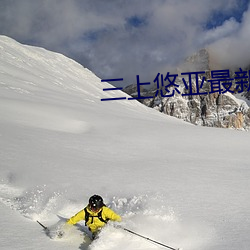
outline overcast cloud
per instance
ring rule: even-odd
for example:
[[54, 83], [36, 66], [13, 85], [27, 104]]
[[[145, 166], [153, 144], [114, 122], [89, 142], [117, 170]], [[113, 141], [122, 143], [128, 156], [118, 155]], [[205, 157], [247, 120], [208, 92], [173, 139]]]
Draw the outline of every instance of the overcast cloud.
[[247, 6], [250, 0], [133, 0], [11, 0], [0, 0], [0, 34], [4, 34], [24, 43], [41, 46], [54, 51], [60, 52], [78, 61], [102, 78], [124, 78], [124, 85], [134, 82], [138, 73], [144, 81], [152, 81], [158, 72], [165, 73], [172, 70], [179, 62], [199, 49], [205, 47], [210, 47], [210, 51], [216, 58], [216, 62], [226, 66], [233, 65], [237, 67], [242, 67], [250, 62], [250, 10]]

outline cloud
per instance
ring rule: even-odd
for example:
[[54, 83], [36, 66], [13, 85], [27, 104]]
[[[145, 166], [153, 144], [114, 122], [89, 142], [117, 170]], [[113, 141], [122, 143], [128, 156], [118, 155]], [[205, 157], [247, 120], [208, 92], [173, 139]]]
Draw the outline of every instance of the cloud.
[[[236, 68], [249, 66], [250, 64], [250, 8], [244, 13], [241, 23], [235, 23], [235, 20], [231, 24], [231, 32], [224, 36], [220, 39], [215, 40], [214, 42], [210, 44], [209, 48], [212, 58], [213, 67]], [[224, 23], [223, 26], [218, 28], [224, 31], [227, 30], [230, 30], [230, 28], [228, 29], [228, 23]], [[216, 29], [214, 32], [216, 33]]]
[[246, 13], [241, 24], [235, 18], [229, 18], [213, 29], [207, 30], [206, 25], [213, 17], [213, 13], [219, 10], [226, 16], [233, 15], [237, 7], [238, 0], [199, 0], [157, 0], [153, 1], [147, 0], [133, 0], [129, 1], [119, 0], [47, 0], [39, 1], [27, 0], [17, 1], [1, 0], [0, 5], [0, 33], [13, 37], [19, 41], [44, 47], [48, 49], [60, 52], [78, 61], [102, 78], [124, 77], [124, 85], [135, 82], [138, 73], [144, 81], [152, 81], [158, 72], [165, 73], [171, 70], [184, 58], [201, 48], [213, 44], [214, 51], [224, 45], [232, 47], [238, 44], [231, 34], [237, 32], [242, 39], [250, 37], [247, 28], [248, 17]]
[[224, 23], [220, 26], [216, 26], [218, 27], [205, 31], [204, 33], [201, 37], [200, 42], [203, 44], [210, 44], [224, 38], [236, 33], [237, 33], [240, 27], [240, 23], [239, 23], [235, 20], [236, 19], [232, 17], [228, 20], [224, 21]]

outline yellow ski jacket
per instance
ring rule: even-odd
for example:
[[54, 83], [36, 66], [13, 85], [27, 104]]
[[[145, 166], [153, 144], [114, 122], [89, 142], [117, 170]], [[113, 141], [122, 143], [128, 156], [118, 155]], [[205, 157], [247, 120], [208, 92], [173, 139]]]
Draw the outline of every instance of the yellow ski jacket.
[[[86, 224], [92, 233], [95, 233], [107, 223], [103, 222], [109, 220], [121, 222], [121, 217], [112, 210], [109, 208], [105, 206], [103, 206], [99, 211], [95, 212], [91, 211], [88, 207], [85, 208], [89, 214], [89, 216], [88, 221], [85, 221]], [[67, 221], [67, 224], [69, 224], [73, 225], [80, 221], [81, 220], [85, 220], [85, 210], [83, 209], [73, 216]], [[104, 221], [100, 220], [98, 217], [98, 214], [99, 216], [101, 211], [101, 218], [104, 220]]]

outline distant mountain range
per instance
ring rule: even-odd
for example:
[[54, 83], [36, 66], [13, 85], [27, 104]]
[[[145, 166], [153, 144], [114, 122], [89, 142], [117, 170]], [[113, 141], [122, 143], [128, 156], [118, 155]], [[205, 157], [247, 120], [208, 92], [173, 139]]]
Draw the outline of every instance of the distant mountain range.
[[[229, 74], [227, 78], [234, 79], [230, 81], [218, 81], [217, 77], [227, 76], [224, 68], [216, 63], [216, 56], [212, 57], [207, 49], [202, 49], [189, 57], [182, 63], [178, 67], [175, 74], [179, 74], [173, 83], [173, 78], [165, 79], [166, 75], [159, 77], [158, 82], [150, 89], [146, 89], [141, 86], [141, 96], [146, 97], [150, 96], [151, 98], [137, 100], [142, 103], [159, 111], [168, 115], [176, 117], [196, 125], [215, 127], [239, 129], [248, 130], [250, 126], [250, 111], [249, 106], [250, 94], [248, 89], [249, 83], [249, 77], [242, 79], [247, 82], [242, 92], [240, 85], [235, 80], [236, 75], [235, 72], [240, 72], [240, 69], [229, 69]], [[138, 96], [137, 85], [133, 84], [125, 87], [124, 92], [136, 98]], [[190, 75], [192, 79], [190, 83], [188, 74], [182, 75], [185, 72], [202, 72], [203, 70], [206, 73], [197, 75], [197, 79], [195, 74]], [[250, 67], [247, 67], [241, 70], [249, 73]], [[243, 76], [243, 74], [238, 74], [238, 76]], [[223, 83], [225, 84], [226, 89], [224, 88]], [[219, 91], [219, 85], [222, 90]], [[206, 95], [201, 93], [207, 92]]]

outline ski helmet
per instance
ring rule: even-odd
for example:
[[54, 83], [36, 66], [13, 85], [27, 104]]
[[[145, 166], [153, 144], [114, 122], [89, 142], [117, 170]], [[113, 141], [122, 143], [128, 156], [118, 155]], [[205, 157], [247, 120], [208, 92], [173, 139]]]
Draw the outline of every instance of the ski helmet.
[[91, 196], [89, 200], [89, 204], [90, 208], [94, 210], [98, 210], [103, 207], [104, 204], [103, 201], [102, 197], [98, 195], [95, 195]]

